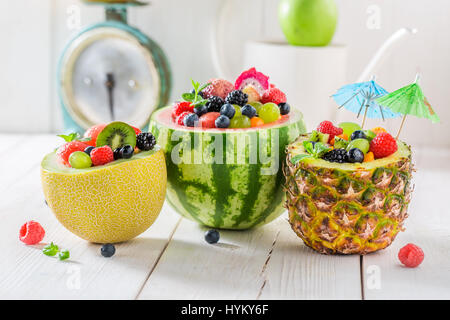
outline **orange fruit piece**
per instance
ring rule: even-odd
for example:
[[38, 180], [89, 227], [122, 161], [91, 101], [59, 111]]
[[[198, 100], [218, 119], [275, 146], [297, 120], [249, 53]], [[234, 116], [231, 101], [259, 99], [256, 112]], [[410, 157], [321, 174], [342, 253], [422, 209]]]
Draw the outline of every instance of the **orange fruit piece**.
[[367, 152], [369, 153], [365, 154], [364, 158], [364, 162], [369, 162], [374, 160], [374, 156], [373, 152]]
[[336, 136], [338, 137], [345, 140], [348, 140], [348, 136], [344, 133], [343, 134]]
[[251, 117], [251, 127], [256, 127], [264, 125], [264, 121], [261, 118], [257, 117], [253, 117], [252, 119]]
[[381, 127], [376, 127], [370, 130], [372, 131], [377, 135], [382, 132], [387, 132], [386, 129], [385, 129]]

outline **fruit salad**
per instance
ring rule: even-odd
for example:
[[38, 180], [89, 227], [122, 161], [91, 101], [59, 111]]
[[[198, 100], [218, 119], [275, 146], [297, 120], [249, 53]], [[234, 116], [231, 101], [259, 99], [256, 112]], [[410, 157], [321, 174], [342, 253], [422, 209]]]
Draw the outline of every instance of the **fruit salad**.
[[345, 122], [335, 126], [331, 121], [322, 121], [312, 133], [300, 135], [297, 140], [287, 147], [287, 158], [285, 168], [287, 199], [286, 203], [292, 228], [306, 245], [321, 253], [330, 254], [365, 254], [385, 248], [392, 243], [399, 231], [403, 231], [403, 223], [408, 215], [408, 207], [412, 192], [411, 181], [412, 173], [411, 148], [401, 141], [395, 139], [384, 129], [379, 127], [364, 131], [357, 123]]
[[84, 134], [84, 138], [80, 138], [78, 134], [74, 133], [69, 135], [59, 135], [66, 140], [66, 143], [59, 147], [57, 151], [58, 161], [65, 166], [77, 169], [85, 169], [94, 166], [98, 166], [105, 165], [116, 160], [132, 158], [135, 153], [152, 150], [156, 144], [155, 137], [150, 133], [144, 132], [123, 122], [116, 121], [109, 124], [102, 124], [96, 125], [88, 129]]
[[345, 163], [359, 163], [368, 162], [387, 157], [396, 152], [398, 148], [396, 140], [383, 128], [379, 127], [368, 130], [363, 130], [358, 124], [351, 122], [346, 122], [340, 123], [336, 128], [331, 121], [324, 121], [319, 124], [316, 130], [312, 131], [309, 140], [303, 142], [304, 147], [308, 154], [323, 159], [330, 162]]
[[109, 124], [96, 125], [86, 131], [83, 138], [78, 133], [60, 136], [67, 141], [54, 151], [46, 155], [41, 164], [41, 180], [46, 202], [62, 225], [81, 238], [95, 243], [114, 243], [132, 239], [150, 227], [159, 215], [165, 198], [167, 175], [164, 155], [152, 133], [144, 132], [125, 123], [116, 121]]
[[182, 94], [182, 100], [154, 112], [149, 126], [166, 156], [168, 179], [167, 200], [178, 213], [203, 225], [221, 229], [246, 229], [270, 222], [284, 212], [283, 204], [284, 200], [282, 165], [285, 159], [285, 147], [299, 135], [306, 132], [302, 114], [297, 110], [291, 110], [285, 94], [268, 81], [270, 77], [252, 68], [239, 75], [233, 83], [227, 80], [214, 78], [204, 82], [204, 86], [194, 80], [192, 84], [193, 88]]
[[174, 103], [172, 107], [172, 121], [180, 126], [210, 128], [242, 128], [259, 127], [279, 120], [290, 112], [290, 106], [287, 102], [286, 95], [272, 84], [269, 84], [269, 77], [253, 68], [243, 72], [233, 83], [223, 79], [210, 79], [205, 85], [192, 81], [193, 89], [189, 92], [182, 94], [183, 100]]

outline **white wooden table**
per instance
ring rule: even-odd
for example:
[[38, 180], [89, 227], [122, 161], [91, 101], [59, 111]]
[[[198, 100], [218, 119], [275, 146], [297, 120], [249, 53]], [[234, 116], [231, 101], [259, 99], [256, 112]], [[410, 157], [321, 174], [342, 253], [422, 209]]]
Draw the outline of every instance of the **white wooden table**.
[[[304, 246], [302, 242], [290, 229], [285, 215], [266, 226], [248, 231], [221, 231], [220, 244], [208, 245], [203, 238], [205, 228], [180, 217], [166, 206], [153, 226], [136, 239], [116, 246], [116, 255], [108, 259], [100, 256], [100, 246], [88, 243], [76, 237], [61, 226], [45, 204], [40, 184], [39, 167], [41, 157], [59, 144], [58, 137], [47, 135], [4, 135], [0, 136], [0, 190], [0, 298], [51, 299], [217, 299], [450, 299], [450, 213], [446, 201], [450, 200], [450, 152], [433, 149], [417, 149], [414, 155], [417, 168], [414, 181], [416, 185], [405, 232], [399, 234], [392, 246], [380, 252], [366, 256], [327, 256], [316, 253]], [[71, 260], [64, 262], [42, 255], [41, 246], [24, 246], [18, 239], [19, 228], [25, 222], [32, 219], [39, 221], [47, 231], [44, 242], [52, 241], [70, 250]], [[408, 269], [401, 266], [397, 259], [398, 249], [410, 241], [422, 247], [426, 258], [422, 265], [415, 269]]]

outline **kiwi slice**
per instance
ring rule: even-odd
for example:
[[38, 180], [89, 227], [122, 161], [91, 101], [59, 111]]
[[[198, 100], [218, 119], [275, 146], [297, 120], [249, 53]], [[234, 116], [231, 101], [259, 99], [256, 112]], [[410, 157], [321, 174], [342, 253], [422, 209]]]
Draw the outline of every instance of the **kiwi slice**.
[[97, 138], [96, 142], [96, 146], [99, 147], [107, 145], [111, 147], [112, 151], [125, 145], [130, 145], [134, 148], [136, 145], [136, 134], [133, 128], [129, 125], [123, 122], [116, 121], [109, 124], [100, 132]]

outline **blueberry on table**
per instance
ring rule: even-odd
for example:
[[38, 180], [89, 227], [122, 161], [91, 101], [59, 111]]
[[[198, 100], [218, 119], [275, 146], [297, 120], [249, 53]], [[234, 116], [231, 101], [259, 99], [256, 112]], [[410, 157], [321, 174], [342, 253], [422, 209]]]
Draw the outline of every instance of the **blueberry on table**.
[[112, 257], [115, 253], [115, 246], [112, 244], [106, 244], [102, 246], [101, 251], [101, 255], [104, 257], [108, 257], [106, 258]]
[[209, 243], [210, 244], [214, 244], [218, 242], [220, 238], [220, 235], [218, 231], [214, 229], [210, 229], [212, 230], [208, 230], [205, 234], [205, 241]]

